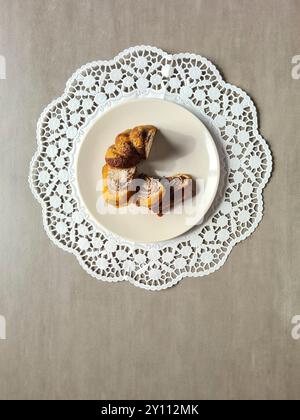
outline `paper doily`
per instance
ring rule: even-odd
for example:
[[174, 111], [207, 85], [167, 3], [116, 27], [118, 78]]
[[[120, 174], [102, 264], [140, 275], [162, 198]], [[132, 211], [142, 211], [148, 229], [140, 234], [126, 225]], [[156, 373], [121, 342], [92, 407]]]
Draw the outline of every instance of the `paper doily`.
[[[270, 150], [258, 131], [256, 108], [247, 94], [237, 87], [224, 82], [215, 66], [204, 57], [189, 53], [170, 55], [155, 47], [139, 46], [125, 50], [112, 60], [92, 62], [79, 69], [67, 83], [64, 94], [45, 108], [38, 122], [37, 131], [38, 148], [31, 162], [29, 180], [32, 192], [42, 206], [44, 227], [51, 240], [59, 247], [74, 254], [84, 269], [96, 279], [112, 282], [126, 280], [137, 286], [152, 290], [164, 289], [175, 284], [183, 278], [189, 276], [199, 277], [213, 272], [222, 266], [234, 245], [249, 236], [255, 229], [262, 218], [263, 208], [262, 191], [271, 174], [272, 162]], [[138, 244], [129, 242], [101, 229], [90, 220], [79, 200], [73, 175], [73, 158], [82, 136], [93, 120], [109, 107], [121, 101], [138, 97], [157, 97], [182, 104], [199, 116], [209, 129], [216, 142], [222, 162], [222, 179], [216, 199], [203, 224], [195, 227], [185, 235], [168, 242], [152, 244]]]

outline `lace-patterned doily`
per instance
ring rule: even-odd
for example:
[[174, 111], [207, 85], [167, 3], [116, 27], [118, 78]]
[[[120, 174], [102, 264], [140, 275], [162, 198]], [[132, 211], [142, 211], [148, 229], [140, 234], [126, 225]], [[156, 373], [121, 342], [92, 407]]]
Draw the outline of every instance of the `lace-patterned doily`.
[[[112, 60], [92, 62], [79, 69], [67, 83], [64, 94], [45, 108], [38, 122], [37, 131], [38, 148], [31, 162], [29, 180], [33, 194], [42, 205], [44, 227], [51, 240], [61, 248], [74, 254], [84, 269], [96, 279], [108, 281], [129, 281], [137, 286], [152, 290], [164, 289], [173, 285], [183, 278], [189, 276], [199, 277], [213, 272], [222, 266], [234, 245], [249, 236], [255, 229], [262, 218], [263, 206], [262, 191], [271, 173], [272, 165], [270, 150], [258, 131], [256, 109], [249, 96], [239, 88], [224, 82], [213, 64], [201, 56], [189, 53], [170, 55], [154, 47], [138, 46], [124, 51]], [[138, 244], [129, 242], [101, 229], [90, 220], [79, 200], [73, 174], [73, 159], [82, 136], [93, 120], [109, 107], [121, 101], [138, 97], [157, 97], [182, 104], [198, 115], [208, 127], [216, 142], [222, 161], [222, 180], [216, 199], [203, 224], [195, 227], [187, 234], [169, 242], [152, 244]]]

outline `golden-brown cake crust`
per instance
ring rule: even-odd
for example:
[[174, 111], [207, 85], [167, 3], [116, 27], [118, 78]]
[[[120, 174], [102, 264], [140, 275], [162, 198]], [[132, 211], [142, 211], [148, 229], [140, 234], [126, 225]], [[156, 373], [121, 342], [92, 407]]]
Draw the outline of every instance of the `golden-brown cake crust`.
[[109, 147], [106, 153], [105, 159], [107, 164], [116, 168], [126, 168], [135, 166], [139, 163], [141, 159], [146, 159], [149, 155], [153, 140], [157, 130], [155, 126], [148, 125], [138, 126], [130, 130], [130, 129], [118, 134], [115, 140], [115, 144]]
[[130, 136], [131, 130], [129, 129], [117, 135], [115, 142], [116, 149], [119, 154], [125, 157], [129, 157], [133, 155], [138, 155], [138, 154], [130, 138]]
[[132, 143], [142, 159], [146, 159], [149, 155], [153, 140], [155, 135], [157, 131], [157, 127], [150, 125], [144, 125], [135, 127], [131, 130], [130, 137]]
[[121, 155], [118, 151], [116, 145], [111, 145], [107, 150], [105, 157], [105, 160], [108, 165], [112, 167], [119, 168], [128, 168], [134, 166], [135, 166], [139, 163], [141, 159], [139, 155], [135, 153], [129, 154], [131, 155], [125, 156]]

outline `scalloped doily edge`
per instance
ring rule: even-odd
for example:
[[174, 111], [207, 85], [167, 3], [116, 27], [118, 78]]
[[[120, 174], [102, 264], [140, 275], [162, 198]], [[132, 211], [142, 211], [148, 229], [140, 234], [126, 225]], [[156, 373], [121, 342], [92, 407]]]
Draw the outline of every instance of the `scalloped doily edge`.
[[[177, 284], [186, 277], [193, 277], [191, 278], [203, 277], [218, 271], [226, 262], [234, 246], [246, 239], [255, 231], [263, 218], [264, 210], [263, 190], [271, 178], [273, 167], [273, 159], [270, 147], [268, 143], [258, 131], [258, 120], [257, 109], [253, 100], [245, 91], [231, 83], [226, 82], [217, 68], [213, 63], [204, 57], [198, 54], [190, 53], [168, 54], [164, 51], [158, 48], [148, 45], [138, 45], [124, 50], [109, 60], [101, 60], [89, 62], [77, 69], [67, 81], [63, 94], [50, 102], [43, 110], [38, 120], [36, 131], [37, 148], [30, 162], [28, 179], [29, 187], [34, 197], [40, 204], [42, 208], [42, 218], [43, 226], [48, 236], [52, 243], [61, 249], [74, 255], [82, 268], [90, 275], [97, 280], [112, 283], [127, 281], [135, 286], [146, 290], [155, 291], [165, 290]], [[123, 278], [109, 279], [103, 276], [97, 276], [94, 272], [84, 265], [79, 253], [76, 249], [65, 246], [54, 237], [48, 227], [46, 220], [46, 208], [45, 204], [36, 191], [31, 178], [34, 163], [39, 155], [42, 146], [39, 133], [42, 122], [51, 108], [63, 100], [68, 93], [72, 81], [85, 69], [90, 66], [100, 65], [110, 65], [114, 63], [125, 55], [138, 49], [149, 49], [171, 59], [185, 57], [200, 59], [212, 68], [219, 82], [225, 87], [233, 89], [242, 95], [248, 100], [253, 112], [253, 121], [255, 133], [262, 143], [268, 157], [269, 165], [262, 183], [257, 190], [258, 202], [259, 208], [255, 220], [250, 228], [242, 235], [234, 240], [230, 243], [226, 252], [218, 264], [204, 272], [184, 272], [180, 274], [174, 279], [162, 285], [154, 286], [137, 282], [128, 275]]]

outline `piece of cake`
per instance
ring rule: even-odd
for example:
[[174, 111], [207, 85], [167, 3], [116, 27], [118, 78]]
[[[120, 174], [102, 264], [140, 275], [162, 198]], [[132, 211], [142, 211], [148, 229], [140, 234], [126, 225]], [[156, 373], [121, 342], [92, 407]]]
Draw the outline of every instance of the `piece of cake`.
[[131, 139], [130, 138], [131, 129], [129, 129], [117, 135], [116, 139], [115, 140], [115, 144], [117, 152], [121, 154], [122, 156], [129, 157], [133, 155], [138, 156], [140, 161], [141, 158], [134, 146]]
[[132, 143], [142, 159], [147, 159], [149, 155], [157, 129], [155, 126], [149, 125], [142, 125], [133, 128], [130, 133], [129, 136]]
[[132, 167], [125, 169], [113, 168], [106, 164], [102, 167], [103, 190], [103, 194], [104, 200], [108, 203], [118, 207], [127, 205], [130, 198], [135, 192], [134, 188], [131, 184], [135, 178], [136, 174], [136, 167]]
[[109, 166], [117, 168], [129, 168], [137, 165], [143, 159], [147, 159], [149, 155], [157, 129], [153, 126], [140, 126], [124, 131], [116, 136], [115, 143], [108, 148], [105, 157], [106, 162]]
[[162, 207], [161, 205], [162, 214], [166, 213], [176, 205], [185, 201], [189, 198], [193, 196], [195, 186], [192, 177], [189, 175], [181, 173], [169, 177], [165, 177], [161, 179], [161, 183], [164, 185], [166, 192], [162, 200]]
[[149, 208], [151, 210], [156, 214], [160, 214], [160, 207], [162, 199], [165, 193], [165, 189], [163, 184], [158, 179], [145, 175], [141, 176], [142, 181], [137, 194], [137, 205]]

